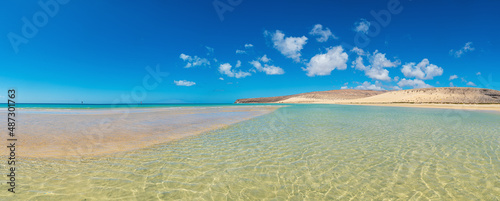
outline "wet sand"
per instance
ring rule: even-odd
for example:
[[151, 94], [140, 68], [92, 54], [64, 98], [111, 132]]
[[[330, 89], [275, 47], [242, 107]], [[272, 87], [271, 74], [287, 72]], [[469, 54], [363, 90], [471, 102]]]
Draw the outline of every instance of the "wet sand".
[[[58, 158], [91, 156], [126, 151], [143, 148], [154, 145], [192, 136], [223, 127], [274, 111], [278, 106], [236, 106], [234, 107], [196, 107], [174, 108], [134, 109], [94, 109], [90, 110], [70, 109], [20, 109], [16, 116], [16, 136], [18, 140], [16, 144], [16, 156], [21, 157], [43, 157]], [[5, 135], [0, 140], [6, 142]], [[0, 115], [6, 116], [4, 110]], [[0, 154], [6, 155], [5, 151]]]

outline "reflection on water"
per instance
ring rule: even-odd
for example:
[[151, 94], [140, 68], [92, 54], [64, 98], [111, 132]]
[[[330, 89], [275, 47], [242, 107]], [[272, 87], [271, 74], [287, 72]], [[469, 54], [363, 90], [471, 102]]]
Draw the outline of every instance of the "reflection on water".
[[[176, 199], [191, 200], [356, 200], [420, 200], [500, 200], [500, 115], [492, 113], [481, 113], [435, 109], [398, 108], [380, 107], [325, 105], [298, 105], [281, 108], [272, 113], [205, 134], [136, 151], [90, 158], [80, 161], [45, 159], [23, 159], [19, 165], [17, 200], [172, 200]], [[15, 200], [10, 194], [0, 193], [0, 200]], [[6, 172], [6, 166], [2, 163], [2, 174]]]

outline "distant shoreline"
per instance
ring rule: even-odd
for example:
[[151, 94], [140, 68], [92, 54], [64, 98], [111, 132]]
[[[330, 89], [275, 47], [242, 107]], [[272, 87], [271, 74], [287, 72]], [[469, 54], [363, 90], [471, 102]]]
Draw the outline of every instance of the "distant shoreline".
[[447, 109], [465, 110], [469, 110], [478, 111], [476, 110], [485, 111], [492, 111], [500, 114], [500, 104], [461, 104], [449, 103], [443, 104], [439, 103], [372, 103], [350, 104], [330, 103], [326, 103], [326, 104], [349, 105], [355, 105], [372, 106], [395, 107], [421, 108]]
[[434, 108], [449, 109], [476, 110], [493, 111], [500, 112], [500, 91], [490, 89], [459, 87], [445, 87], [441, 88], [427, 88], [393, 91], [381, 91], [361, 90], [349, 89], [311, 92], [285, 96], [257, 98], [239, 99], [234, 102], [239, 103], [284, 103], [299, 104], [303, 103], [308, 104], [329, 104], [352, 105], [387, 106], [400, 107]]

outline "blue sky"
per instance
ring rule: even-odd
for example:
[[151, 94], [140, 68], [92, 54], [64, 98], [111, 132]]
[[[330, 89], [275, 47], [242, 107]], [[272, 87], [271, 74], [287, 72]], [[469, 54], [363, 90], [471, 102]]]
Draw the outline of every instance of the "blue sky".
[[172, 1], [155, 0], [149, 1], [83, 1], [61, 0], [22, 1], [8, 0], [1, 3], [0, 52], [0, 90], [6, 92], [0, 98], [5, 98], [8, 87], [17, 89], [19, 102], [44, 103], [48, 102], [65, 103], [118, 103], [141, 102], [148, 103], [209, 102], [224, 103], [240, 98], [286, 95], [305, 92], [347, 88], [381, 90], [395, 90], [425, 87], [479, 87], [500, 90], [499, 34], [500, 1], [411, 1], [407, 0], [367, 1], [262, 1], [258, 0]]

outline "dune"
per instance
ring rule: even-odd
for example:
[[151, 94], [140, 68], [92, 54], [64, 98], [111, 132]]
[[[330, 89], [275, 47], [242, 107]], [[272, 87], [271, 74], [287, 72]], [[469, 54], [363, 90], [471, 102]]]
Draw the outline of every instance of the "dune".
[[305, 103], [321, 101], [334, 101], [349, 100], [363, 98], [381, 94], [385, 93], [385, 91], [360, 90], [349, 89], [341, 90], [320, 91], [305, 93], [298, 94], [285, 96], [267, 97], [259, 98], [253, 98], [239, 99], [234, 102], [236, 103], [300, 103], [305, 102]]
[[356, 90], [352, 89], [305, 93], [286, 96], [245, 99], [238, 99], [235, 103], [312, 103], [335, 104], [351, 104], [372, 105], [395, 106], [418, 107], [446, 108], [459, 109], [490, 110], [500, 111], [500, 91], [490, 89], [459, 87], [446, 87], [442, 88], [428, 88], [392, 91], [382, 91]]

